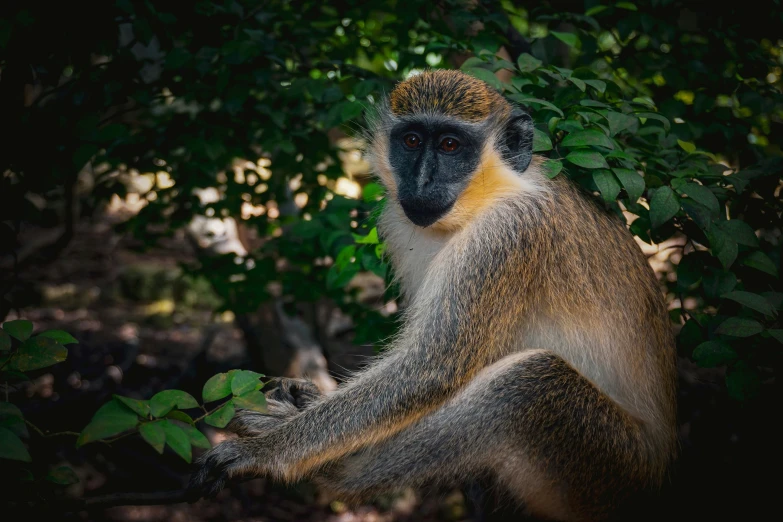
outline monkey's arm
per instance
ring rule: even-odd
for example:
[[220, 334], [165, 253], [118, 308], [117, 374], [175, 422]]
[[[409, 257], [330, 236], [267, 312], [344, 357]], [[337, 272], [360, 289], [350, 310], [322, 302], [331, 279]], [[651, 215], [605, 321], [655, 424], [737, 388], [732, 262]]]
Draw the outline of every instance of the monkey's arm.
[[507, 217], [504, 225], [484, 219], [456, 237], [434, 260], [426, 282], [416, 295], [401, 333], [389, 352], [370, 368], [330, 395], [316, 401], [275, 429], [261, 436], [227, 441], [209, 452], [201, 459], [201, 469], [191, 483], [205, 494], [215, 493], [227, 478], [243, 475], [271, 475], [291, 480], [299, 478], [327, 462], [389, 437], [442, 404], [485, 366], [493, 362], [505, 351], [497, 347], [510, 343], [527, 301], [519, 296], [529, 292], [544, 242], [531, 236], [536, 230]]

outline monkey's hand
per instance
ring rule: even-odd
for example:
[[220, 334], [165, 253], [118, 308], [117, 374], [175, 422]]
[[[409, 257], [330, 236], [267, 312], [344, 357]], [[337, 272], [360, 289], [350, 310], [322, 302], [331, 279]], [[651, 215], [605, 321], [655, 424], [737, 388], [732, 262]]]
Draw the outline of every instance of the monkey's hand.
[[294, 416], [309, 404], [321, 397], [322, 393], [312, 382], [302, 379], [279, 378], [269, 381], [274, 385], [273, 389], [265, 393], [267, 400], [267, 413], [261, 413], [250, 410], [240, 410], [226, 428], [242, 437], [253, 437], [261, 435], [277, 427], [286, 420]]
[[235, 481], [262, 476], [269, 476], [279, 479], [285, 478], [286, 472], [281, 453], [285, 451], [284, 437], [277, 436], [280, 431], [273, 431], [259, 437], [241, 438], [224, 441], [201, 456], [196, 463], [198, 469], [191, 477], [188, 489], [191, 502], [203, 498], [214, 498], [229, 481]]
[[240, 410], [226, 428], [239, 435], [240, 439], [225, 441], [203, 455], [196, 463], [198, 470], [191, 478], [189, 488], [192, 500], [215, 497], [230, 479], [251, 478], [262, 475], [283, 476], [284, 470], [274, 452], [284, 451], [283, 442], [277, 442], [274, 431], [308, 405], [322, 396], [320, 390], [309, 381], [297, 379], [280, 378], [271, 381], [275, 387], [266, 393], [268, 412], [261, 413], [250, 410]]

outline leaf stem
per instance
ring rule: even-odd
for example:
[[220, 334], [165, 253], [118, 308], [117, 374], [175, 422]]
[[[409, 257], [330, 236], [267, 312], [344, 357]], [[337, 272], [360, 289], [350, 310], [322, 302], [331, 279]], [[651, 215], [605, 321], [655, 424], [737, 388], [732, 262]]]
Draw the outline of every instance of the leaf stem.
[[207, 411], [205, 407], [202, 404], [202, 409], [206, 412], [201, 416], [197, 418], [193, 419], [194, 423], [198, 422], [202, 420], [207, 416], [210, 415], [225, 405], [225, 401], [224, 403], [222, 403], [211, 411]]

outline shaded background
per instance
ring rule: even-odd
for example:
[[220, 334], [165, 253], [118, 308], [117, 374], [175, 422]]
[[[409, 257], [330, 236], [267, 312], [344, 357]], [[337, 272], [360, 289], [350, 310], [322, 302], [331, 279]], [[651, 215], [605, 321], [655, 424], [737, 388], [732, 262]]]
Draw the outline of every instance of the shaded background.
[[[654, 504], [661, 517], [719, 520], [765, 512], [773, 499], [779, 442], [780, 291], [781, 139], [783, 48], [780, 2], [759, 3], [756, 10], [688, 2], [539, 2], [524, 9], [511, 2], [263, 2], [226, 0], [174, 5], [165, 2], [117, 1], [82, 7], [42, 2], [5, 2], [0, 9], [0, 113], [6, 131], [0, 160], [0, 320], [30, 319], [38, 330], [62, 328], [78, 338], [64, 363], [30, 373], [31, 381], [5, 380], [6, 399], [19, 405], [29, 422], [49, 432], [79, 432], [113, 393], [147, 399], [160, 390], [178, 388], [199, 397], [203, 383], [215, 373], [243, 367], [271, 375], [307, 376], [327, 391], [369, 359], [398, 325], [397, 293], [373, 232], [375, 212], [383, 202], [379, 187], [372, 182], [355, 138], [367, 111], [400, 79], [429, 67], [462, 67], [531, 109], [537, 124], [537, 151], [561, 162], [562, 172], [605, 201], [608, 210], [624, 215], [659, 277], [679, 339], [681, 459], [663, 496]], [[59, 518], [109, 520], [470, 520], [460, 491], [408, 492], [352, 508], [305, 483], [286, 488], [259, 479], [235, 486], [211, 502], [166, 505], [188, 480], [189, 465], [168, 449], [159, 456], [139, 437], [75, 448], [73, 435], [46, 437], [30, 433], [31, 466], [3, 460], [3, 510], [36, 509]], [[584, 125], [615, 138], [615, 150], [565, 141]], [[80, 482], [62, 486], [40, 478], [62, 464], [73, 468]], [[567, 159], [575, 150], [600, 154], [599, 167]], [[110, 507], [118, 493], [134, 493], [132, 501], [163, 505]], [[728, 317], [754, 322], [753, 332], [724, 329]], [[655, 200], [667, 190], [677, 195], [672, 214]], [[743, 302], [724, 297], [730, 291], [748, 292], [763, 299]], [[727, 216], [744, 220], [751, 231], [723, 227]], [[86, 512], [73, 498], [101, 498]], [[15, 473], [26, 468], [37, 479], [18, 483]], [[222, 433], [199, 425], [214, 444]], [[693, 184], [709, 187], [710, 196], [694, 191]], [[644, 174], [634, 185], [627, 172]]]

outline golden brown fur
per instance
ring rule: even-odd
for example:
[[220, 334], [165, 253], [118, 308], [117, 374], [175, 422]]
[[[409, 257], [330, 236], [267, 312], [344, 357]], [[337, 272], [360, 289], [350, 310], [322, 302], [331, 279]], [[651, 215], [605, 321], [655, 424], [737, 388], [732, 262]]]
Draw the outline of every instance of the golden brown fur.
[[[490, 133], [478, 167], [455, 204], [436, 224], [422, 229], [410, 222], [396, 200], [398, 178], [389, 161], [388, 129], [399, 113], [431, 110], [432, 96], [447, 98], [446, 90], [477, 88], [466, 76], [431, 73], [403, 82], [392, 97], [392, 110], [378, 121], [369, 153], [389, 196], [379, 225], [407, 303], [403, 328], [382, 357], [329, 396], [314, 399], [295, 414], [282, 403], [271, 402], [271, 417], [247, 413], [236, 420], [234, 428], [246, 437], [225, 443], [208, 453], [193, 484], [214, 493], [230, 476], [261, 474], [292, 480], [316, 474], [346, 498], [361, 498], [402, 486], [467, 480], [488, 473], [532, 513], [560, 520], [604, 520], [632, 494], [661, 485], [675, 451], [675, 398], [674, 347], [667, 314], [652, 271], [625, 226], [587, 199], [565, 178], [549, 179], [539, 171], [540, 160], [534, 160], [524, 172], [515, 171], [507, 153], [499, 152], [505, 118]], [[495, 100], [491, 110], [478, 103], [471, 115], [493, 110], [509, 115]], [[424, 97], [421, 85], [441, 89]], [[480, 99], [488, 88], [483, 85], [476, 92]]]
[[455, 70], [437, 70], [415, 76], [399, 84], [390, 95], [390, 106], [393, 113], [398, 116], [427, 113], [438, 113], [472, 122], [485, 120], [492, 115], [506, 116], [510, 108], [499, 93], [480, 80]]

